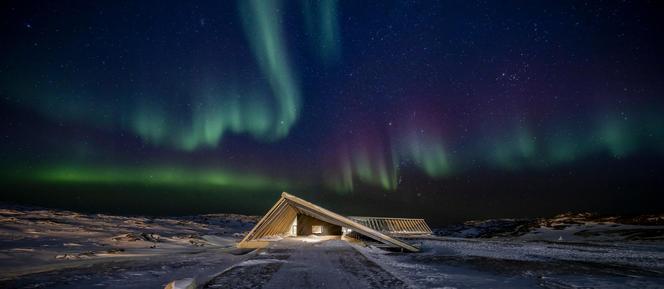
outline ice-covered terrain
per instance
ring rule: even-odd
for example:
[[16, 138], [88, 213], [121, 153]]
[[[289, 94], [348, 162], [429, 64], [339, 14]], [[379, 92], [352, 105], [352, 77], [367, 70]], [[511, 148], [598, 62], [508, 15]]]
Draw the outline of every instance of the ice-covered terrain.
[[470, 221], [435, 229], [435, 234], [441, 236], [468, 238], [517, 238], [523, 240], [561, 241], [664, 241], [664, 215], [642, 215], [630, 217], [600, 216], [588, 213], [564, 213], [551, 218], [523, 219], [497, 219]]
[[434, 230], [438, 236], [410, 240], [421, 244], [422, 252], [417, 254], [391, 254], [378, 250], [361, 249], [367, 256], [381, 264], [414, 287], [425, 288], [433, 287], [450, 288], [664, 288], [664, 215], [648, 215], [632, 217], [602, 217], [587, 213], [577, 214], [568, 213], [549, 218], [529, 219], [507, 219], [471, 221]]
[[423, 252], [415, 254], [392, 254], [379, 250], [364, 248], [359, 249], [376, 262], [384, 265], [391, 272], [415, 288], [605, 288], [664, 288], [664, 253], [662, 244], [596, 244], [539, 242], [491, 239], [493, 240], [438, 237], [420, 241]]
[[233, 246], [257, 221], [256, 217], [226, 214], [163, 218], [114, 216], [32, 208], [2, 206], [0, 210], [0, 288], [164, 288], [170, 281], [181, 280], [180, 285], [194, 279], [201, 284], [200, 288], [512, 288], [664, 288], [664, 249], [662, 217], [657, 214], [635, 218], [598, 217], [586, 214], [567, 214], [548, 219], [475, 221], [435, 230], [439, 235], [411, 238], [406, 241], [421, 246], [421, 253], [402, 253], [385, 251], [369, 244], [313, 236], [281, 239], [267, 248], [254, 251], [239, 250]]
[[235, 243], [255, 224], [257, 218], [243, 215], [219, 214], [172, 218], [127, 217], [98, 214], [83, 214], [67, 211], [2, 206], [0, 210], [0, 288], [162, 288], [171, 280], [215, 273], [249, 257], [234, 248]]

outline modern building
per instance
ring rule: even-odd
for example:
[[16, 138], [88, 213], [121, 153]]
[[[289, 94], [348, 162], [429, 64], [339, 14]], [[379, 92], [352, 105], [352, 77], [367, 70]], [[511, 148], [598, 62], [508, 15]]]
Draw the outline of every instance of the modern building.
[[431, 230], [423, 219], [368, 217], [346, 217], [284, 192], [276, 203], [245, 237], [237, 246], [243, 248], [258, 248], [266, 246], [277, 237], [303, 236], [316, 235], [322, 236], [333, 235], [343, 236], [349, 238], [373, 240], [386, 246], [413, 252], [420, 251], [416, 247], [398, 238], [407, 236], [431, 234]]

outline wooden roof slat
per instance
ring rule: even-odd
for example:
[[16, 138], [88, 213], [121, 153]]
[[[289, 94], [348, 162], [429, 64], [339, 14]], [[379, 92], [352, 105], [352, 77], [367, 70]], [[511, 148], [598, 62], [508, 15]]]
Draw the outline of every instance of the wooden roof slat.
[[391, 234], [431, 234], [432, 232], [424, 220], [425, 219], [401, 218], [371, 217], [363, 217], [353, 216], [349, 218], [381, 232]]
[[280, 225], [282, 221], [283, 223], [284, 217], [283, 219], [284, 214], [288, 209], [289, 206], [285, 205], [283, 205], [279, 207], [275, 213], [272, 218], [273, 221], [271, 226], [267, 226], [268, 229], [266, 231], [264, 236], [272, 236], [281, 233], [281, 229]]

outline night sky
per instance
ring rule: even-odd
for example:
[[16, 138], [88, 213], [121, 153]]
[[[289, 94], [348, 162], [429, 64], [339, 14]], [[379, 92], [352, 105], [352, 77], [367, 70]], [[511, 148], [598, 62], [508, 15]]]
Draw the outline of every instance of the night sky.
[[663, 181], [664, 171], [664, 23], [660, 1], [278, 1], [242, 0], [230, 1], [2, 1], [0, 12], [0, 140], [1, 201], [89, 211], [135, 214], [184, 214], [210, 212], [263, 213], [284, 190], [345, 214], [426, 217], [433, 225], [475, 218], [544, 216], [569, 211], [589, 211], [614, 215], [664, 211]]

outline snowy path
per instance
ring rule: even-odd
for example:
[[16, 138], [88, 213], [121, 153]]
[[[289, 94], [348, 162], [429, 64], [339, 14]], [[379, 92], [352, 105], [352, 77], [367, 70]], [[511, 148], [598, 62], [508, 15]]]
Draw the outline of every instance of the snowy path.
[[288, 288], [406, 288], [403, 282], [361, 254], [345, 241], [333, 240], [317, 243], [309, 243], [286, 239], [276, 243], [250, 260], [244, 262], [214, 279], [206, 288], [262, 288], [267, 289]]

